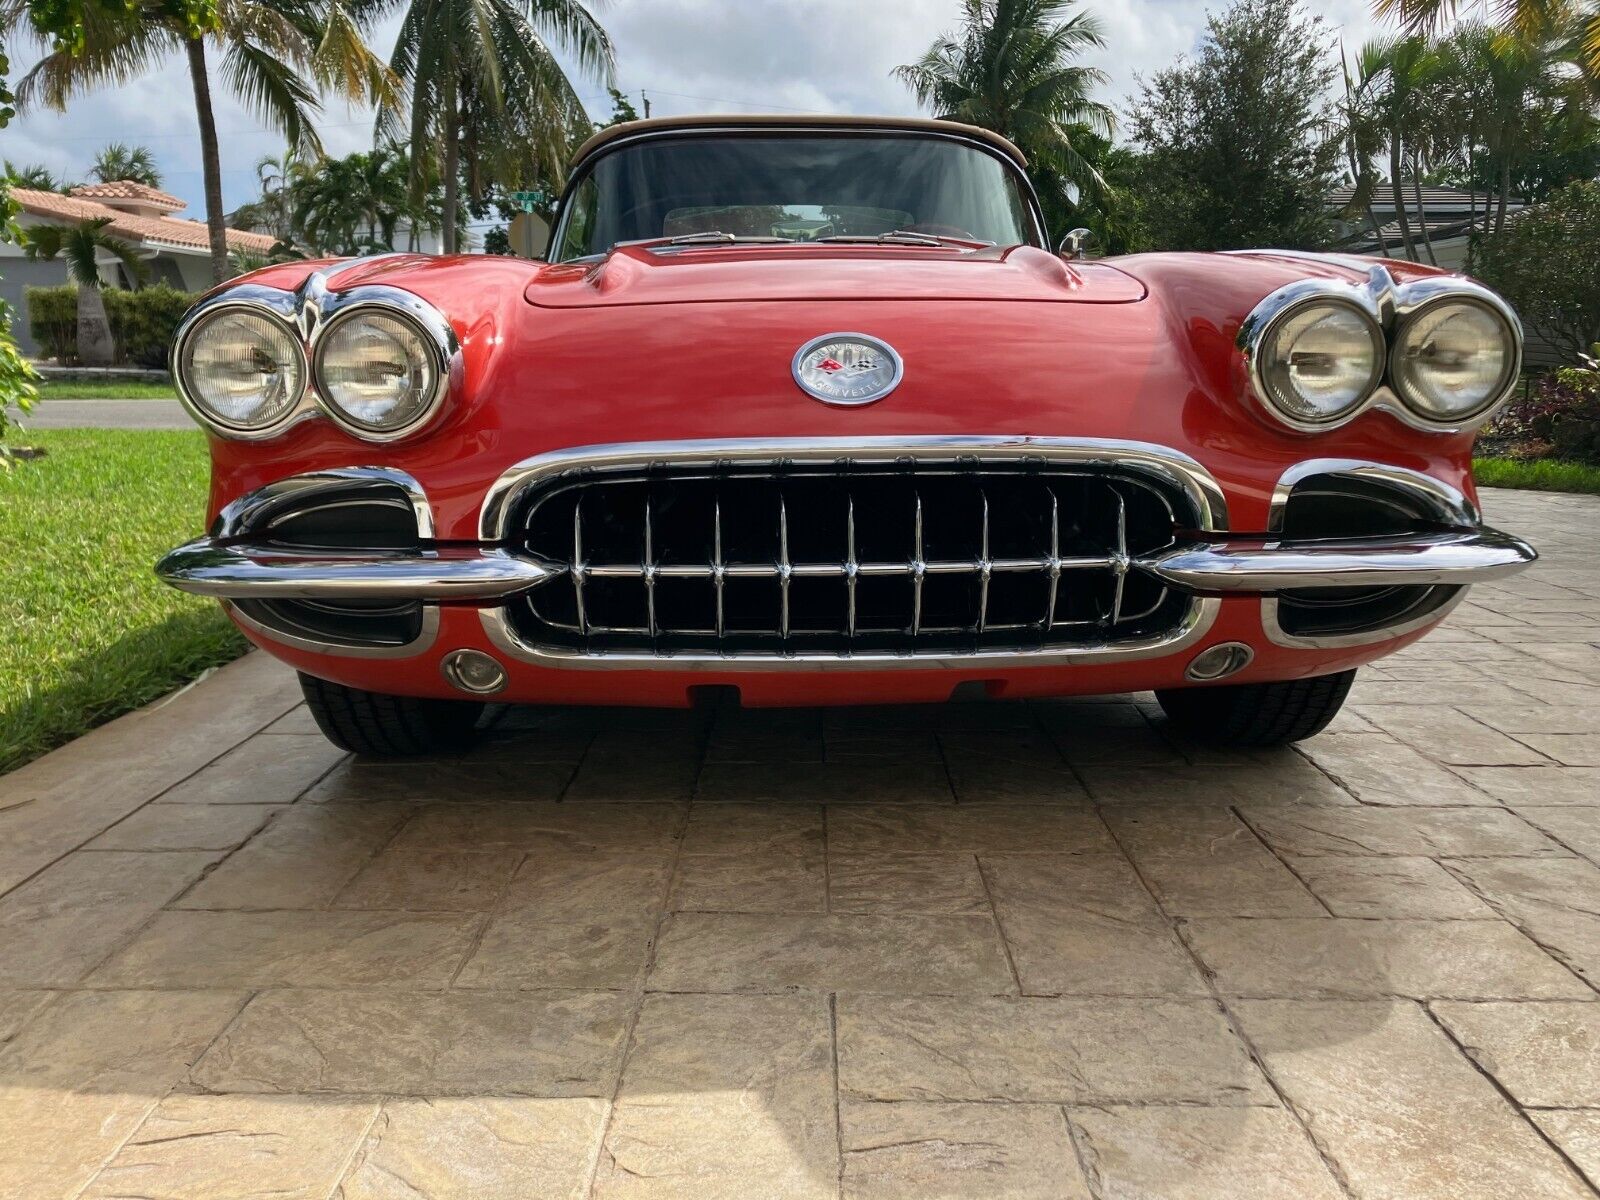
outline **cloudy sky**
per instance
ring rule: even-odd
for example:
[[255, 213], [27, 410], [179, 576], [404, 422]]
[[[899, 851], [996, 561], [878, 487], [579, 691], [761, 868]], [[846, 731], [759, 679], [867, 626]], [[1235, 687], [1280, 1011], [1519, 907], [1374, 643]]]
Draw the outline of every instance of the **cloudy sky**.
[[[611, 0], [596, 9], [616, 44], [618, 86], [631, 93], [649, 92], [653, 113], [724, 112], [908, 113], [916, 110], [903, 86], [889, 76], [893, 66], [916, 58], [937, 33], [953, 27], [957, 0]], [[96, 149], [112, 139], [144, 144], [154, 151], [168, 189], [188, 201], [197, 216], [203, 202], [190, 82], [182, 62], [175, 58], [165, 69], [121, 90], [109, 89], [77, 100], [66, 113], [29, 112], [0, 134], [0, 154], [16, 163], [41, 162], [63, 177], [82, 178]], [[1101, 97], [1122, 110], [1138, 76], [1160, 68], [1194, 48], [1204, 30], [1205, 13], [1225, 0], [1089, 0], [1104, 28], [1106, 48], [1091, 58], [1111, 78]], [[214, 81], [222, 148], [225, 202], [229, 208], [254, 197], [256, 159], [281, 150], [281, 140]], [[1369, 0], [1308, 0], [1329, 23], [1329, 37], [1354, 47], [1375, 34]], [[367, 147], [373, 134], [370, 114], [332, 102], [319, 124], [329, 152], [343, 153]], [[593, 80], [578, 80], [579, 91], [597, 117], [610, 113], [603, 87]], [[12, 46], [12, 63], [19, 77], [37, 53], [25, 45]], [[393, 35], [393, 25], [374, 32], [373, 44], [387, 54]]]

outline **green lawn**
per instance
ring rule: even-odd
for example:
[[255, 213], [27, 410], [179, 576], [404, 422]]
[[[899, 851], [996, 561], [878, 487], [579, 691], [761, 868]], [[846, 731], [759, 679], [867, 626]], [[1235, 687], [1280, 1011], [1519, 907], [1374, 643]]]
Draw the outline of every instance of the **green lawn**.
[[1506, 459], [1480, 458], [1474, 460], [1474, 477], [1480, 486], [1595, 494], [1600, 494], [1600, 467], [1581, 463], [1550, 460], [1525, 461]]
[[177, 393], [169, 383], [129, 382], [116, 383], [68, 381], [46, 381], [39, 386], [40, 399], [91, 400], [114, 399], [177, 399]]
[[21, 463], [0, 477], [0, 698], [0, 773], [9, 770], [109, 719], [152, 700], [243, 651], [245, 642], [213, 602], [182, 594], [157, 582], [150, 568], [163, 551], [202, 532], [208, 472], [204, 442], [200, 432], [63, 430], [28, 432], [25, 442], [48, 451], [44, 458]]

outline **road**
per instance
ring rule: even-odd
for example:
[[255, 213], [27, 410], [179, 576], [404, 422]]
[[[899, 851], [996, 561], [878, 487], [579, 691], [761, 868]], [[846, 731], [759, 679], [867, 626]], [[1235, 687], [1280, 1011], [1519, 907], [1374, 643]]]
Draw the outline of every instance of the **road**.
[[[195, 429], [195, 425], [176, 400], [66, 400], [56, 399], [42, 402], [23, 419], [28, 428], [43, 429], [78, 428], [145, 429]], [[8, 415], [14, 420], [19, 416], [13, 409]]]

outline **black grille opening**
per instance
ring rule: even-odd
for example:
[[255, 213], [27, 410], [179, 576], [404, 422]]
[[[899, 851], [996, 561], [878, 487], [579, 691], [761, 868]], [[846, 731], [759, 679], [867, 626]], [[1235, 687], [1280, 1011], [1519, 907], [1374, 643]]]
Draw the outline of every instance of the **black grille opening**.
[[350, 648], [402, 647], [416, 641], [423, 633], [423, 611], [420, 603], [374, 605], [356, 601], [332, 603], [290, 600], [241, 600], [233, 602], [241, 613], [262, 626], [287, 636]]
[[[296, 550], [404, 550], [421, 548], [416, 512], [404, 490], [391, 483], [354, 479], [347, 484], [318, 489], [288, 499], [264, 512], [240, 535], [251, 543]], [[239, 613], [279, 635], [340, 647], [377, 649], [407, 646], [423, 636], [424, 613], [421, 602], [394, 602], [273, 600], [235, 602]]]
[[1158, 637], [1182, 622], [1193, 600], [1134, 567], [1129, 560], [1173, 545], [1176, 531], [1196, 524], [1185, 496], [1153, 477], [1089, 467], [974, 465], [867, 466], [845, 462], [830, 466], [641, 472], [562, 480], [520, 500], [512, 522], [514, 547], [570, 567], [565, 575], [510, 603], [508, 614], [520, 637], [532, 644], [584, 652], [779, 654], [870, 652], [943, 653], [1069, 647]]
[[[1285, 506], [1282, 533], [1287, 539], [1319, 539], [1398, 536], [1441, 529], [1437, 515], [1415, 494], [1356, 476], [1327, 475], [1310, 476], [1296, 484]], [[1295, 589], [1279, 594], [1276, 620], [1286, 634], [1304, 638], [1361, 636], [1424, 618], [1448, 604], [1460, 589], [1446, 586], [1385, 586], [1359, 589]]]

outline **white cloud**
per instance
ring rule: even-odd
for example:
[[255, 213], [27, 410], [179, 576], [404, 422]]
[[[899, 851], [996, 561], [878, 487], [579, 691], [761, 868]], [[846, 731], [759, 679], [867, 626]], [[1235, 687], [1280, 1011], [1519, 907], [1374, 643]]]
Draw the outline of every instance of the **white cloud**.
[[[918, 56], [938, 33], [955, 27], [956, 0], [897, 0], [874, 4], [856, 0], [816, 0], [800, 5], [773, 0], [616, 0], [598, 11], [617, 45], [618, 81], [638, 106], [641, 88], [649, 94], [654, 115], [710, 111], [772, 111], [908, 113], [916, 110], [911, 97], [889, 72]], [[66, 114], [31, 112], [0, 133], [0, 153], [14, 161], [42, 162], [60, 175], [82, 178], [96, 149], [112, 139], [145, 144], [155, 152], [169, 189], [186, 200], [198, 216], [203, 194], [190, 80], [182, 62], [175, 58], [163, 70], [120, 90], [109, 89], [75, 100]], [[1149, 74], [1194, 48], [1203, 31], [1206, 9], [1223, 7], [1223, 0], [1090, 0], [1109, 44], [1087, 60], [1106, 71], [1110, 81], [1101, 97], [1122, 110], [1139, 74]], [[281, 150], [281, 141], [213, 79], [222, 152], [224, 201], [230, 208], [254, 196], [256, 159]], [[342, 154], [371, 144], [371, 114], [329, 103], [320, 126], [329, 151]], [[1321, 0], [1313, 5], [1351, 48], [1377, 32], [1367, 0]], [[579, 92], [598, 116], [610, 112], [602, 86], [580, 80]], [[13, 67], [18, 76], [32, 64], [26, 47], [13, 46]], [[371, 39], [386, 51], [393, 38], [393, 21]]]

